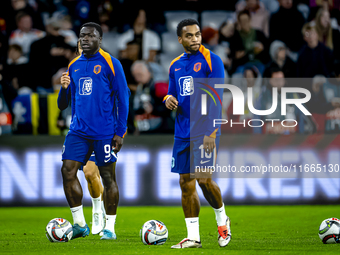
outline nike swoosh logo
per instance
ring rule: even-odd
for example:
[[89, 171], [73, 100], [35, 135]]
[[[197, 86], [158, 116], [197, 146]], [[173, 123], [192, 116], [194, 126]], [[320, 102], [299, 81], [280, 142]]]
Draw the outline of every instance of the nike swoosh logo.
[[106, 163], [111, 160], [111, 155], [110, 158], [106, 160], [104, 158], [104, 163]]
[[209, 162], [211, 160], [203, 161], [201, 159], [200, 164], [203, 164]]
[[76, 72], [80, 69], [76, 69], [75, 72]]
[[[112, 150], [111, 155], [113, 155], [117, 160], [118, 158], [118, 157]], [[115, 149], [114, 147], [113, 149]]]
[[175, 71], [177, 71], [181, 69], [182, 68], [179, 68], [175, 69]]

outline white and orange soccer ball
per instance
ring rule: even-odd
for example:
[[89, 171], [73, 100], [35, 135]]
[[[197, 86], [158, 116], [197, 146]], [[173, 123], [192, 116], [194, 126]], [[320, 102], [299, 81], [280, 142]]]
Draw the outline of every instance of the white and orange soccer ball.
[[54, 218], [47, 224], [46, 229], [46, 237], [52, 242], [67, 242], [72, 239], [73, 233], [73, 229], [71, 223], [65, 219], [61, 218]]
[[319, 228], [319, 236], [323, 243], [326, 244], [336, 243], [340, 243], [340, 220], [336, 218], [330, 218], [323, 220]]
[[156, 220], [150, 220], [146, 222], [145, 222], [140, 231], [140, 234], [142, 242], [146, 245], [161, 245], [165, 243], [168, 238], [168, 232], [167, 228], [164, 224], [163, 222]]

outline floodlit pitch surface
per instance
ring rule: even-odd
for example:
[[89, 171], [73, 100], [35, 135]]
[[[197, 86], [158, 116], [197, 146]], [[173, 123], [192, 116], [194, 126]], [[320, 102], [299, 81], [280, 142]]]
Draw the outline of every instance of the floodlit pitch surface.
[[[72, 221], [72, 217], [68, 207], [24, 207], [0, 208], [0, 254], [145, 254], [261, 254], [340, 254], [340, 244], [326, 245], [322, 243], [318, 236], [318, 229], [322, 220], [331, 217], [340, 217], [340, 206], [328, 205], [307, 206], [226, 206], [226, 212], [231, 217], [232, 240], [226, 248], [219, 248], [217, 241], [217, 230], [214, 212], [210, 207], [202, 207], [200, 214], [200, 232], [203, 248], [199, 250], [195, 249], [187, 249], [180, 251], [170, 249], [170, 246], [179, 242], [186, 236], [186, 230], [182, 207], [119, 207], [116, 226], [117, 240], [102, 241], [98, 235], [75, 239], [67, 243], [50, 243], [45, 236], [45, 226], [52, 218], [62, 217]], [[144, 222], [151, 219], [156, 219], [164, 222], [169, 231], [169, 239], [163, 246], [147, 246], [142, 243], [139, 236], [139, 231]], [[91, 229], [91, 207], [85, 207], [84, 211], [87, 222]]]

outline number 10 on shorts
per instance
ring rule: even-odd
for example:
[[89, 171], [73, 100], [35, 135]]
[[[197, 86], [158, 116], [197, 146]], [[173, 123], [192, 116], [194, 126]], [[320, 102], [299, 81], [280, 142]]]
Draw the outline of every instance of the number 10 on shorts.
[[201, 158], [206, 158], [210, 159], [212, 157], [212, 153], [209, 153], [209, 154], [206, 152], [205, 152], [203, 144], [199, 146], [199, 148], [201, 151]]

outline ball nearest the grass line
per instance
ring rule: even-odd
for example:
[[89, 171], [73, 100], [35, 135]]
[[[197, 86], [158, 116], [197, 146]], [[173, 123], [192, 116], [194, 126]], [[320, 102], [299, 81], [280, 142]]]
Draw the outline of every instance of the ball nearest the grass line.
[[323, 220], [319, 228], [319, 236], [323, 243], [326, 244], [336, 243], [340, 243], [340, 220], [336, 218], [330, 218]]
[[73, 229], [71, 223], [65, 219], [61, 218], [54, 218], [47, 224], [46, 229], [46, 237], [52, 242], [68, 242], [72, 237], [73, 233]]
[[161, 245], [165, 243], [168, 237], [168, 232], [167, 228], [164, 224], [163, 222], [156, 220], [150, 220], [146, 222], [145, 222], [140, 231], [140, 234], [142, 242], [146, 245]]

